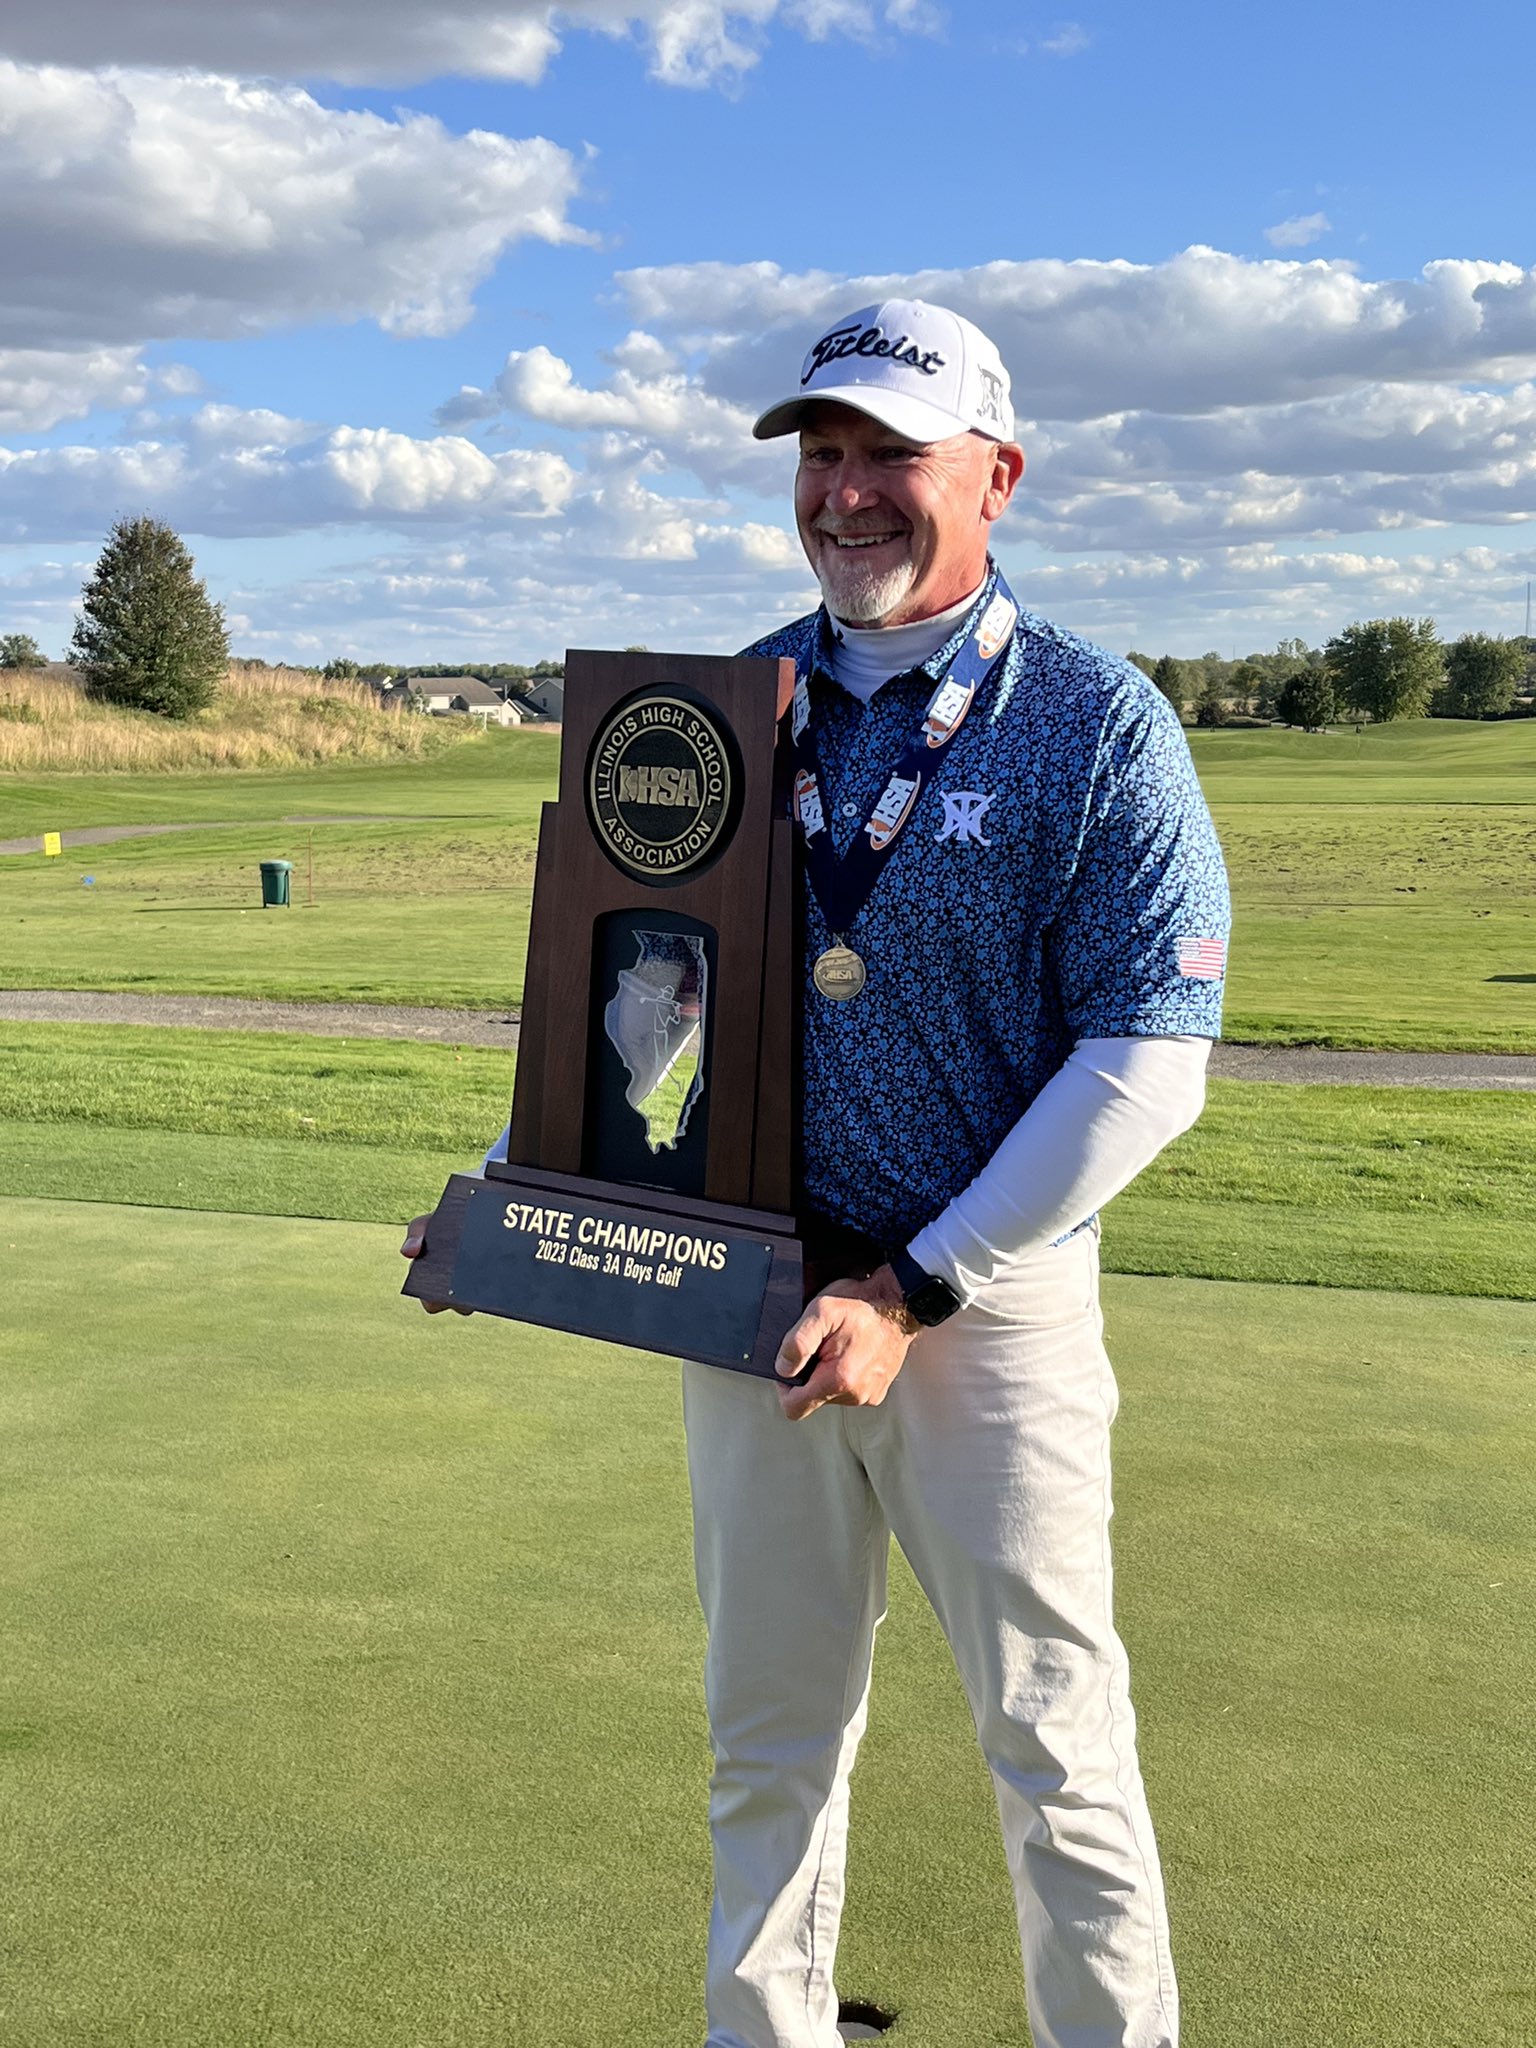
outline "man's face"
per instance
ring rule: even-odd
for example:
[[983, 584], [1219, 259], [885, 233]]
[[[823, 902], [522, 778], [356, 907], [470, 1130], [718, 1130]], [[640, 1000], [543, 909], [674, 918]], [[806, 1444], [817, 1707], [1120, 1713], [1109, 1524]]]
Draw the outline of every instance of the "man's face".
[[953, 606], [977, 587], [985, 572], [989, 527], [1003, 510], [1024, 467], [1019, 448], [966, 433], [934, 443], [914, 443], [855, 409], [830, 401], [809, 409], [801, 430], [794, 505], [802, 544], [833, 616], [857, 625], [902, 625]]

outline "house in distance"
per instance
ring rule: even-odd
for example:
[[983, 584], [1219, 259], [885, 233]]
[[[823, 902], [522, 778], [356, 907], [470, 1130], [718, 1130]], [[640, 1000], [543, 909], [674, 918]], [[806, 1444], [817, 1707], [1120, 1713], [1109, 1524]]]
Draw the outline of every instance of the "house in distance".
[[507, 701], [497, 689], [475, 677], [463, 676], [405, 678], [393, 685], [385, 694], [386, 701], [402, 701], [414, 695], [425, 699], [428, 711], [434, 716], [469, 715], [477, 717], [485, 724], [493, 722], [504, 727], [527, 723], [526, 713], [516, 701]]

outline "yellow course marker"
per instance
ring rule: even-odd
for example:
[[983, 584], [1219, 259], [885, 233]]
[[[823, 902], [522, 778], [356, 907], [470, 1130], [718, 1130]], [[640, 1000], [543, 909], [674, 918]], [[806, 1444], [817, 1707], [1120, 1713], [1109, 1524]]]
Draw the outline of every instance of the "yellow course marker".
[[59, 832], [44, 832], [43, 837], [43, 851], [45, 856], [56, 857], [61, 855], [62, 849], [61, 836]]

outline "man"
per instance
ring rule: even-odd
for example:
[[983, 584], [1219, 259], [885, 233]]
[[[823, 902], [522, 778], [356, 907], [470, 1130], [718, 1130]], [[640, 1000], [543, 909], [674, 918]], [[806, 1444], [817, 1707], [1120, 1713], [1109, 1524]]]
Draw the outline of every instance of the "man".
[[1220, 854], [1175, 715], [1139, 671], [1016, 607], [987, 546], [1023, 472], [1004, 365], [986, 336], [948, 309], [893, 300], [838, 321], [811, 346], [797, 390], [757, 421], [756, 435], [800, 434], [795, 516], [824, 606], [747, 651], [795, 660], [796, 811], [805, 849], [804, 1199], [808, 1210], [884, 1249], [815, 1297], [782, 1347], [783, 1387], [688, 1364], [684, 1384], [699, 1591], [709, 1630], [706, 1688], [715, 1758], [707, 2048], [834, 2048], [840, 2036], [832, 1970], [842, 1897], [849, 1775], [862, 1729], [890, 1535], [902, 1545], [952, 1645], [993, 1777], [1017, 1903], [1036, 2048], [1174, 2048], [1178, 2009], [1158, 1860], [1138, 1769], [1125, 1656], [1111, 1622], [1109, 1436], [1117, 1399], [1097, 1306], [1097, 1210], [1200, 1112], [1208, 1043], [1218, 1032], [1229, 911]]

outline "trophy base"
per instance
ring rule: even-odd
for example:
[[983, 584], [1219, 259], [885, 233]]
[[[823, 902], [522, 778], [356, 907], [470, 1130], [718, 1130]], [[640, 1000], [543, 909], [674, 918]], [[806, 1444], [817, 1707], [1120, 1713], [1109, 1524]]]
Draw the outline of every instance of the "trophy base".
[[492, 1162], [484, 1179], [458, 1174], [451, 1179], [428, 1226], [426, 1251], [412, 1263], [403, 1294], [770, 1379], [779, 1345], [802, 1311], [806, 1295], [805, 1259], [794, 1218], [577, 1176]]

